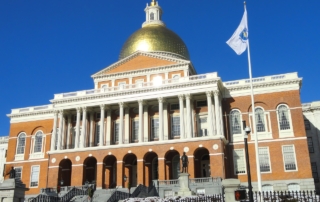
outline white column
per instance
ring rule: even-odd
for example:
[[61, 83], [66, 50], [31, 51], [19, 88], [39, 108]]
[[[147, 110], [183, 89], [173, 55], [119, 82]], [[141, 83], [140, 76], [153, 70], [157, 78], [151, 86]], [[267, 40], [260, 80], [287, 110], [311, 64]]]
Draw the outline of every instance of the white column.
[[187, 122], [186, 126], [187, 132], [187, 137], [188, 139], [192, 138], [192, 125], [191, 118], [192, 120], [191, 115], [192, 117], [191, 111], [191, 107], [190, 102], [191, 96], [190, 94], [186, 94], [185, 97], [186, 97], [186, 101], [187, 117]]
[[93, 131], [94, 123], [94, 111], [90, 111], [90, 130], [89, 134], [90, 132], [89, 139], [89, 147], [92, 147], [94, 143], [93, 140], [93, 133], [94, 129]]
[[180, 139], [184, 139], [185, 137], [184, 122], [184, 105], [183, 101], [184, 97], [183, 95], [178, 95], [179, 100], [179, 104], [180, 118]]
[[148, 74], [147, 77], [147, 82], [150, 82], [150, 74]]
[[62, 134], [61, 145], [62, 150], [63, 149], [67, 148], [65, 147], [66, 141], [65, 143], [66, 136], [65, 138], [66, 134], [66, 118], [67, 117], [63, 116], [63, 123]]
[[49, 150], [54, 151], [55, 149], [55, 144], [56, 132], [57, 126], [58, 112], [56, 111], [54, 111], [54, 118], [53, 127], [53, 131], [51, 135], [51, 149]]
[[103, 142], [104, 122], [105, 109], [105, 105], [103, 104], [101, 105], [100, 106], [100, 125], [99, 140], [99, 147], [102, 147], [103, 146]]
[[144, 142], [148, 142], [149, 140], [149, 123], [148, 110], [148, 106], [145, 102], [144, 109], [144, 125], [143, 123], [144, 130], [143, 135], [144, 133], [143, 138], [144, 138], [143, 140]]
[[212, 110], [212, 93], [211, 91], [207, 91], [206, 93], [207, 97], [208, 114], [207, 121], [208, 129], [209, 129], [208, 131], [209, 135], [207, 136], [212, 136], [214, 135], [213, 130], [213, 124], [214, 124], [212, 120], [213, 115]]
[[221, 122], [220, 119], [221, 119], [220, 115], [221, 111], [220, 112], [219, 97], [219, 91], [215, 91], [214, 94], [215, 110], [216, 119], [216, 123], [215, 126], [216, 124], [217, 135], [222, 135], [221, 132], [221, 124], [220, 126]]
[[129, 83], [131, 86], [132, 82], [132, 77], [129, 77]]
[[106, 133], [106, 145], [110, 145], [111, 139], [111, 109], [107, 109], [107, 118]]
[[123, 127], [124, 113], [123, 111], [124, 107], [124, 103], [122, 102], [119, 103], [119, 108], [120, 108], [119, 110], [120, 114], [119, 125], [119, 140], [118, 144], [121, 145], [119, 144], [123, 144]]
[[212, 127], [213, 135], [217, 135], [216, 121], [215, 106], [214, 102], [212, 102], [212, 124], [213, 122]]
[[76, 127], [76, 132], [75, 143], [75, 147], [73, 148], [77, 148], [79, 147], [79, 143], [80, 129], [80, 122], [81, 112], [81, 108], [79, 107], [77, 108], [77, 112]]
[[82, 107], [82, 128], [81, 132], [80, 141], [79, 147], [82, 148], [84, 148], [84, 141], [86, 134], [86, 127], [87, 115], [86, 111], [87, 113], [87, 109], [86, 107]]
[[163, 139], [163, 100], [164, 100], [161, 96], [159, 99], [158, 97], [159, 107], [159, 141], [162, 141]]
[[125, 135], [125, 144], [129, 144], [130, 140], [129, 133], [129, 107], [126, 107], [125, 110], [125, 118], [124, 125], [125, 125], [124, 129]]
[[223, 124], [223, 120], [222, 105], [222, 101], [221, 103], [222, 99], [220, 95], [219, 104], [220, 112], [219, 117], [220, 115], [220, 135], [224, 136]]
[[70, 147], [70, 139], [71, 125], [71, 114], [68, 114], [67, 123], [67, 147], [65, 148], [69, 149]]
[[59, 130], [58, 137], [57, 150], [61, 150], [61, 143], [63, 131], [63, 110], [60, 110], [59, 113]]
[[143, 125], [143, 105], [144, 101], [142, 100], [138, 100], [139, 108], [139, 138], [138, 136], [139, 143], [143, 142], [143, 131], [144, 133], [143, 127], [144, 123]]
[[168, 113], [167, 109], [168, 107], [168, 103], [166, 102], [164, 102], [163, 109], [163, 120], [164, 126], [163, 124], [164, 130], [164, 140], [168, 140]]
[[165, 80], [168, 80], [169, 78], [169, 73], [167, 72], [165, 72]]

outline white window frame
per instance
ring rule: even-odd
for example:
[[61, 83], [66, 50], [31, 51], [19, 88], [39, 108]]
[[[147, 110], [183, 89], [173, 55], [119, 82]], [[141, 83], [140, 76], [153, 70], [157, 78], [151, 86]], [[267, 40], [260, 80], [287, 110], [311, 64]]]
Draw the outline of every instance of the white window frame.
[[[160, 125], [159, 121], [160, 121], [158, 116], [155, 116], [151, 117], [151, 123], [150, 121], [151, 129], [151, 140], [159, 139], [159, 125]], [[154, 128], [153, 122], [156, 118], [158, 120], [158, 124], [157, 137], [155, 137], [154, 130], [155, 126]]]
[[[132, 119], [132, 129], [131, 138], [132, 140], [130, 141], [134, 142], [139, 140], [139, 129], [140, 125], [139, 122], [139, 118], [136, 118]], [[138, 127], [136, 130], [135, 126], [135, 123], [137, 122]]]
[[171, 78], [172, 82], [179, 82], [180, 78], [181, 78], [181, 74], [180, 73], [178, 74], [172, 74], [172, 80]]
[[[100, 122], [101, 121], [97, 122], [95, 126], [94, 141], [94, 145], [97, 146], [98, 146], [100, 138], [99, 135], [100, 137], [100, 131], [101, 129], [100, 124], [101, 126]], [[98, 129], [99, 127], [99, 131]]]
[[125, 89], [126, 82], [118, 82], [118, 89], [121, 90]]
[[293, 192], [300, 191], [301, 188], [299, 184], [297, 183], [291, 183], [287, 185], [288, 189], [289, 192], [295, 191]]
[[144, 79], [138, 79], [136, 80], [135, 81], [135, 85], [138, 89], [139, 88], [143, 87]]
[[[16, 152], [16, 156], [15, 154], [16, 158], [18, 156], [24, 156], [25, 153], [26, 141], [27, 136], [25, 132], [21, 132], [18, 136], [17, 141]], [[20, 153], [18, 154], [19, 147], [20, 139], [19, 139], [21, 135], [24, 135], [25, 136], [24, 139], [23, 153]]]
[[[208, 136], [208, 131], [209, 133], [208, 128], [208, 114], [206, 113], [200, 113], [200, 115], [199, 113], [197, 117], [198, 129], [198, 137], [204, 137]], [[202, 130], [200, 122], [201, 118], [205, 118], [207, 119], [206, 128], [204, 128]], [[204, 135], [200, 136], [200, 135], [203, 130], [204, 129], [206, 130], [206, 135]]]
[[[265, 131], [263, 132], [257, 132], [257, 135], [260, 137], [257, 139], [261, 140], [266, 139], [273, 139], [272, 133], [271, 120], [270, 116], [270, 112], [265, 111], [263, 107], [259, 106], [258, 105], [255, 109], [255, 110], [259, 108], [263, 110], [264, 114], [265, 127]], [[252, 113], [249, 114], [250, 120], [249, 118], [250, 126], [252, 131], [250, 136], [251, 138], [251, 140], [255, 140], [256, 135], [256, 131], [255, 133], [253, 125], [253, 120]], [[257, 123], [255, 120], [255, 124], [257, 125]], [[255, 114], [256, 116], [256, 113]]]
[[109, 84], [102, 84], [101, 87], [101, 92], [105, 92], [109, 91]]
[[[296, 157], [295, 146], [293, 145], [282, 145], [282, 151], [283, 161], [284, 171], [287, 172], [294, 172], [298, 171], [298, 167]], [[284, 150], [284, 147], [288, 147], [291, 146], [293, 151], [294, 159], [294, 161], [296, 169], [294, 170], [287, 170], [286, 167], [286, 162]]]
[[[276, 114], [277, 112], [277, 121], [279, 133], [279, 137], [281, 138], [288, 137], [294, 137], [292, 121], [291, 112], [290, 107], [289, 109], [288, 105], [284, 104], [279, 104], [277, 107]], [[282, 107], [280, 106], [285, 106], [287, 108], [288, 118], [287, 117], [290, 127], [290, 129], [282, 130], [280, 128], [280, 122], [279, 115], [280, 117], [279, 111], [279, 107]]]
[[[14, 167], [14, 168], [16, 172], [16, 178], [14, 179], [18, 179], [22, 180], [22, 174], [23, 166], [17, 166], [19, 167]], [[17, 173], [18, 173], [16, 169], [21, 169], [20, 176], [20, 178], [17, 178]]]
[[[44, 138], [45, 140], [44, 134], [42, 130], [38, 130], [35, 134], [35, 135], [33, 135], [32, 139], [33, 143], [32, 148], [32, 153], [43, 153]], [[36, 143], [36, 136], [38, 133], [41, 133], [41, 150], [39, 151], [35, 151], [37, 141]]]
[[[233, 142], [243, 141], [244, 139], [244, 137], [242, 131], [243, 131], [242, 126], [242, 114], [240, 110], [236, 109], [233, 109], [230, 111], [229, 118], [230, 131], [232, 143]], [[240, 133], [234, 133], [233, 129], [233, 125], [232, 114], [234, 112], [238, 112], [239, 114], [239, 120], [238, 120], [240, 127]]]
[[[259, 156], [259, 161], [260, 169], [261, 173], [272, 173], [271, 163], [270, 156], [269, 147], [259, 147], [259, 152], [258, 150]], [[260, 157], [260, 148], [262, 151], [262, 149], [266, 149], [268, 151], [266, 151], [268, 159], [268, 162], [267, 162], [270, 169], [269, 171], [264, 171], [266, 172], [262, 171], [261, 170], [261, 164], [260, 159], [261, 161], [262, 157]]]
[[[113, 124], [114, 124], [113, 132], [114, 140], [113, 139], [114, 143], [118, 143], [120, 138], [119, 139], [120, 133], [120, 120], [115, 120]], [[118, 123], [118, 134], [116, 134], [116, 126]], [[118, 139], [117, 137], [118, 135]]]
[[[180, 121], [180, 114], [174, 113], [175, 114], [171, 115], [171, 121], [170, 119], [171, 123], [171, 127], [170, 130], [171, 138], [174, 139], [176, 137], [181, 137], [180, 124], [181, 124]], [[174, 132], [173, 128], [174, 124], [173, 123], [174, 119], [178, 119], [179, 123], [179, 127], [177, 127], [179, 135], [174, 135], [173, 131]]]
[[262, 192], [273, 192], [274, 190], [274, 189], [273, 185], [269, 184], [266, 184], [262, 185]]
[[[29, 187], [32, 188], [38, 188], [39, 187], [39, 183], [40, 169], [40, 165], [33, 165], [32, 167], [31, 165], [30, 179], [30, 186]], [[39, 170], [37, 180], [37, 186], [31, 186], [32, 185], [32, 181], [33, 169], [35, 167], [39, 167]]]
[[[239, 149], [234, 149], [233, 152], [233, 157], [234, 173], [236, 175], [245, 175], [247, 174], [246, 161], [245, 152], [243, 148]], [[239, 162], [243, 164], [244, 172], [242, 173], [237, 173], [236, 171], [241, 169], [237, 169], [241, 167], [237, 166], [238, 164], [238, 162], [236, 158], [235, 157], [236, 153], [238, 157], [239, 155], [239, 153], [237, 152], [241, 152], [241, 153], [243, 157], [243, 158], [242, 162]]]

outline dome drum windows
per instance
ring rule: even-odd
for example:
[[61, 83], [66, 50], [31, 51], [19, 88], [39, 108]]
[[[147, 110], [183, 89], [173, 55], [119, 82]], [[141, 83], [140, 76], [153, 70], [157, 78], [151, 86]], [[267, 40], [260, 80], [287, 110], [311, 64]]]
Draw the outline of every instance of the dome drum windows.
[[293, 132], [291, 114], [289, 108], [287, 105], [282, 104], [277, 107], [277, 117], [279, 132], [279, 137], [292, 137], [294, 136]]

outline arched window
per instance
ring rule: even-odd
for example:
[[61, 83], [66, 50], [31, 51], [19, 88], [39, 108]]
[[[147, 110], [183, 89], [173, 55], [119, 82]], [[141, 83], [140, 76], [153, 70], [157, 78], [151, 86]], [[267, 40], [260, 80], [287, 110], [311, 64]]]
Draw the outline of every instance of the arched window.
[[43, 135], [42, 131], [38, 131], [35, 135], [34, 146], [34, 153], [41, 152], [42, 152], [42, 145]]
[[26, 139], [26, 135], [25, 133], [21, 133], [20, 135], [19, 133], [18, 140], [17, 149], [16, 153], [19, 154], [24, 154], [25, 146]]
[[241, 119], [241, 115], [239, 111], [237, 110], [232, 110], [230, 113], [230, 124], [231, 134], [233, 135], [237, 134], [241, 134], [241, 124], [242, 120]]
[[154, 13], [152, 11], [150, 14], [150, 20], [154, 20]]
[[273, 192], [273, 185], [267, 184], [263, 185], [262, 186], [262, 191], [265, 192]]
[[265, 123], [265, 117], [264, 110], [261, 108], [256, 108], [255, 110], [255, 114], [256, 128], [257, 132], [266, 132]]
[[287, 106], [282, 104], [278, 106], [278, 115], [279, 129], [282, 130], [289, 130], [291, 129], [290, 122], [291, 118], [289, 114], [289, 111]]

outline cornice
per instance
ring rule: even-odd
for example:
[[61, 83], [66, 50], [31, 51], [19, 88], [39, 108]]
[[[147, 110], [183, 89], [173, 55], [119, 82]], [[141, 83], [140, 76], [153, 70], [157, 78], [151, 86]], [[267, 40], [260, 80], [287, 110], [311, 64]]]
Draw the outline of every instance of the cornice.
[[318, 107], [308, 107], [306, 108], [302, 107], [302, 112], [305, 113], [309, 113], [310, 112], [311, 113], [316, 112], [320, 112], [320, 106], [316, 106]]
[[[269, 82], [253, 83], [253, 86], [255, 89], [260, 88], [272, 87], [277, 86], [290, 85], [294, 84], [298, 84], [300, 85], [302, 79], [298, 78], [298, 79], [285, 80], [281, 80], [277, 81]], [[224, 86], [226, 90], [230, 91], [230, 92], [234, 91], [249, 90], [250, 88], [250, 83], [249, 83], [245, 85], [229, 86]]]
[[8, 117], [11, 118], [28, 117], [29, 116], [41, 115], [54, 114], [55, 111], [51, 109], [50, 110], [40, 111], [33, 112], [29, 112], [14, 114], [7, 114]]
[[[178, 59], [174, 57], [171, 57], [163, 56], [163, 54], [156, 53], [158, 52], [153, 53], [147, 52], [138, 51], [133, 54], [115, 63], [114, 63], [100, 71], [96, 73], [91, 76], [92, 78], [96, 78], [98, 76], [103, 73], [105, 73], [127, 62], [131, 60], [136, 57], [141, 56], [146, 56], [158, 59], [161, 59], [174, 62], [181, 63], [190, 63], [190, 61], [182, 59]], [[167, 55], [169, 55], [168, 53]]]
[[126, 77], [134, 76], [143, 75], [150, 73], [163, 73], [163, 71], [168, 70], [170, 71], [171, 70], [176, 68], [185, 66], [190, 64], [190, 62], [184, 62], [186, 63], [177, 64], [162, 66], [148, 68], [130, 71], [126, 72], [122, 72], [110, 74], [103, 74], [94, 76], [94, 77], [92, 76], [96, 82], [103, 81], [107, 79], [120, 79]]
[[108, 98], [112, 97], [121, 96], [135, 95], [143, 93], [157, 92], [167, 90], [177, 89], [182, 88], [212, 84], [217, 84], [220, 78], [213, 78], [215, 79], [211, 79], [192, 82], [176, 83], [161, 86], [157, 87], [152, 86], [144, 88], [131, 89], [113, 92], [109, 92], [90, 95], [88, 95], [80, 97], [71, 97], [58, 100], [52, 100], [50, 101], [54, 104], [59, 104], [75, 102], [80, 101], [86, 101], [98, 99]]

